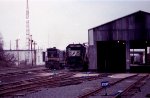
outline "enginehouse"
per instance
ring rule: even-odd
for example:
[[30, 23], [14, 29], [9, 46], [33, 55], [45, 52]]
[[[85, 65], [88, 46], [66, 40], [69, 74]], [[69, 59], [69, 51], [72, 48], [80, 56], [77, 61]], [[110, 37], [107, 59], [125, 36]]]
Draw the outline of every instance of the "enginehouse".
[[128, 71], [139, 72], [149, 72], [150, 68], [150, 13], [142, 11], [139, 11], [120, 18], [99, 26], [92, 28], [88, 30], [88, 35], [89, 49], [88, 47], [89, 53], [88, 55], [89, 59], [89, 69], [91, 70], [95, 70], [101, 72], [124, 72]]

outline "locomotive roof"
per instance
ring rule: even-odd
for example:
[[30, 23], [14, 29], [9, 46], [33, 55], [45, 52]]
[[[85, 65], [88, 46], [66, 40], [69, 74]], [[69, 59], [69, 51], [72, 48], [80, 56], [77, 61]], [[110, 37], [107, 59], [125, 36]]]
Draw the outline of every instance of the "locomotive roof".
[[51, 48], [47, 48], [47, 50], [59, 50], [55, 47]]
[[70, 44], [65, 48], [72, 47], [84, 47], [84, 45], [82, 44]]

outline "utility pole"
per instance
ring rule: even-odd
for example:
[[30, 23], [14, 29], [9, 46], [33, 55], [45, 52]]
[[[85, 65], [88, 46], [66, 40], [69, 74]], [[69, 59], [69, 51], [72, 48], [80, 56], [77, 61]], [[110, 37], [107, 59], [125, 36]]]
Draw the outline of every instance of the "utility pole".
[[34, 50], [36, 50], [35, 47], [37, 44], [34, 40], [33, 46], [34, 44]]
[[18, 50], [18, 43], [19, 39], [16, 39], [16, 50]]
[[18, 46], [19, 39], [16, 39], [16, 47], [17, 55], [18, 59], [17, 57], [18, 61], [18, 67], [19, 65], [19, 44]]
[[11, 39], [10, 41], [10, 51], [11, 49]]
[[32, 49], [33, 51], [32, 46], [33, 42], [32, 37], [32, 35], [30, 35], [31, 47], [31, 57], [32, 67], [33, 65], [33, 56]]
[[35, 46], [38, 44], [34, 41], [33, 46], [34, 44], [34, 61], [35, 63], [34, 64], [36, 65], [36, 50]]

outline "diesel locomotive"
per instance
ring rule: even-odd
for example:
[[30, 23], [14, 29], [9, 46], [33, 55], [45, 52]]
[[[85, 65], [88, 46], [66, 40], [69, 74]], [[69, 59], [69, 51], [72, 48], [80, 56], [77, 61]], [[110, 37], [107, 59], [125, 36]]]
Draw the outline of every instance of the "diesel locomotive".
[[43, 52], [43, 61], [45, 61], [45, 67], [51, 69], [61, 69], [65, 67], [66, 68], [67, 68], [72, 71], [87, 71], [88, 69], [88, 63], [87, 50], [87, 46], [83, 44], [70, 44], [66, 47], [66, 51], [62, 51], [56, 48], [57, 47], [51, 48], [47, 48], [46, 52]]
[[45, 55], [44, 54], [45, 60], [44, 58], [45, 63], [45, 67], [51, 69], [62, 69], [65, 62], [65, 52], [60, 50], [55, 47], [51, 48], [48, 48], [46, 52], [44, 53]]
[[88, 62], [87, 51], [87, 47], [83, 44], [69, 44], [66, 48], [66, 63], [67, 67], [71, 70], [75, 70], [86, 71], [88, 68]]

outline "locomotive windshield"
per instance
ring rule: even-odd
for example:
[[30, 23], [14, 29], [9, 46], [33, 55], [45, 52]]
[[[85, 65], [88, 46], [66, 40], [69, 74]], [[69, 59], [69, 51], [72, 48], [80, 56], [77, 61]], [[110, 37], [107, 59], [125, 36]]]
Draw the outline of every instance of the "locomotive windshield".
[[70, 53], [67, 55], [72, 56], [80, 56], [81, 55], [80, 50], [69, 50], [68, 52]]
[[57, 50], [48, 50], [48, 57], [53, 58], [53, 57], [57, 57]]

